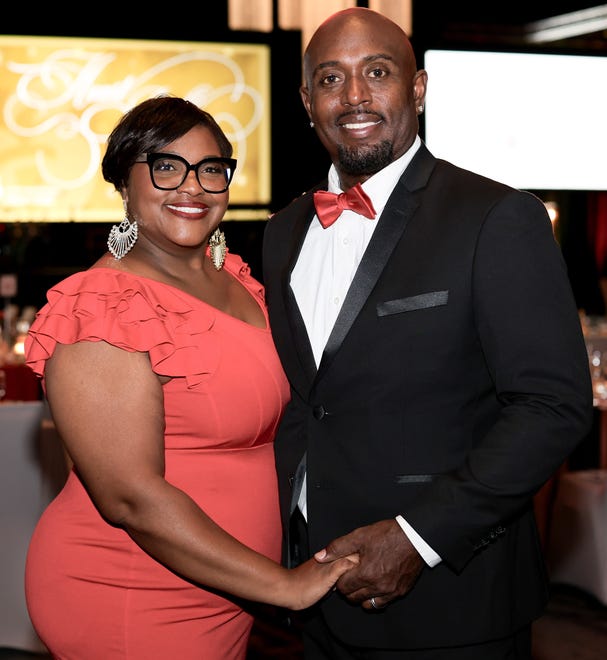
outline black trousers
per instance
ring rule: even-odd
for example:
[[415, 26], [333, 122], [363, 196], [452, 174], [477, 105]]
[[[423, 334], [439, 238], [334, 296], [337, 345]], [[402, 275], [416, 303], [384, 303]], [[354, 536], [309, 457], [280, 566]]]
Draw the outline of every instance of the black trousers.
[[395, 649], [388, 650], [348, 646], [336, 638], [328, 628], [318, 608], [312, 608], [299, 622], [303, 643], [303, 660], [532, 660], [531, 649], [531, 626], [527, 626], [510, 637], [479, 644], [448, 648], [439, 648], [415, 650]]
[[[304, 660], [532, 660], [531, 651], [531, 626], [526, 626], [515, 634], [506, 638], [484, 643], [459, 647], [415, 650], [393, 650], [352, 647], [344, 643], [334, 636], [326, 624], [319, 608], [313, 607], [305, 612], [293, 613], [290, 618], [292, 626], [298, 630], [303, 640]], [[293, 567], [308, 559], [310, 555], [306, 521], [297, 507], [291, 516], [289, 528], [289, 566]]]

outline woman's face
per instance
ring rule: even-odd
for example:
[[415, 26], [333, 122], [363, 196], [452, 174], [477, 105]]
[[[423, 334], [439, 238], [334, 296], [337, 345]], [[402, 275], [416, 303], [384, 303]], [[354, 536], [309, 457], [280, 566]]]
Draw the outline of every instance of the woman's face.
[[[194, 171], [188, 172], [186, 179], [176, 190], [160, 190], [153, 185], [148, 164], [144, 161], [147, 154], [142, 154], [141, 161], [132, 165], [127, 186], [122, 195], [126, 201], [129, 220], [138, 222], [139, 234], [138, 243], [149, 243], [165, 252], [178, 253], [184, 248], [199, 248], [206, 245], [209, 236], [221, 222], [229, 203], [229, 192], [217, 193], [208, 193], [201, 186]], [[213, 157], [221, 158], [219, 147], [210, 129], [197, 125], [184, 135], [161, 149], [162, 153], [180, 156], [189, 163], [197, 163], [206, 158]]]

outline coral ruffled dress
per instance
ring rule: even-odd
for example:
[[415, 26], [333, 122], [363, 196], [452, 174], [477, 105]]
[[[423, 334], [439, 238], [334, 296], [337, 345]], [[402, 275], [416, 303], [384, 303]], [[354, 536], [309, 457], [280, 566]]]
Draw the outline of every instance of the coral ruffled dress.
[[[278, 561], [280, 557], [281, 534], [273, 448], [274, 433], [290, 393], [273, 344], [266, 312], [266, 329], [257, 328], [228, 315], [168, 285], [108, 268], [95, 268], [69, 277], [48, 292], [48, 302], [40, 311], [30, 331], [26, 346], [27, 363], [43, 378], [45, 363], [57, 344], [102, 340], [125, 350], [147, 352], [155, 373], [174, 377], [164, 386], [166, 479], [187, 493], [222, 527], [248, 546]], [[26, 595], [29, 612], [38, 634], [55, 657], [76, 660], [235, 660], [244, 658], [253, 618], [236, 603], [185, 581], [143, 552], [121, 528], [111, 526], [101, 517], [74, 470], [63, 489], [43, 514], [32, 537], [26, 564]], [[240, 258], [228, 253], [224, 268], [246, 287], [264, 309], [263, 289]]]

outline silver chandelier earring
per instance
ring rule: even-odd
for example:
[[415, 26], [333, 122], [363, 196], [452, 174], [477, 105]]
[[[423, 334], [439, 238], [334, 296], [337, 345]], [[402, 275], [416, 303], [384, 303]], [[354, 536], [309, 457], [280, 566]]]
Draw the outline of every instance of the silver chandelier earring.
[[120, 260], [130, 251], [137, 241], [138, 235], [138, 226], [136, 221], [130, 222], [128, 217], [126, 201], [123, 201], [125, 216], [119, 225], [112, 225], [107, 242], [108, 250], [116, 260]]
[[209, 240], [210, 255], [214, 266], [217, 271], [222, 270], [225, 260], [227, 249], [224, 233], [218, 227], [211, 236]]

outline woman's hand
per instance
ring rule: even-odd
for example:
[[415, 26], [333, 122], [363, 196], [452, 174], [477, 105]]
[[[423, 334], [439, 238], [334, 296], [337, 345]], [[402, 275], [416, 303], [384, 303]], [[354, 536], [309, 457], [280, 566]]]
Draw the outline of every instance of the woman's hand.
[[353, 554], [327, 563], [320, 563], [313, 558], [293, 569], [287, 570], [287, 581], [284, 591], [285, 601], [284, 606], [293, 610], [299, 610], [307, 608], [319, 601], [331, 591], [335, 589], [335, 584], [340, 577], [358, 564], [358, 554]]

